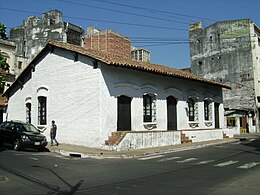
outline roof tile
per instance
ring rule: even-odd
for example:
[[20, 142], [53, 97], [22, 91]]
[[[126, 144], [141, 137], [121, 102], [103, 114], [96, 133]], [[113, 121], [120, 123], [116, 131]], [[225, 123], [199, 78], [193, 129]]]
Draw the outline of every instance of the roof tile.
[[100, 61], [107, 64], [121, 67], [125, 67], [149, 72], [158, 73], [164, 75], [176, 77], [181, 78], [198, 81], [220, 86], [226, 88], [230, 88], [230, 87], [224, 84], [208, 79], [190, 73], [185, 71], [161, 65], [140, 61], [125, 57], [111, 54], [96, 50], [93, 50], [87, 49], [83, 47], [51, 40], [49, 43], [51, 45], [71, 51], [75, 52], [91, 57]]

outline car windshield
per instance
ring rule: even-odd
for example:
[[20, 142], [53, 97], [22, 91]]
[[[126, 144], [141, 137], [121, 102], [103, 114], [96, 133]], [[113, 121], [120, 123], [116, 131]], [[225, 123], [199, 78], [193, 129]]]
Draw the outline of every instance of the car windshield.
[[39, 131], [36, 127], [31, 124], [17, 124], [17, 127], [19, 131], [26, 132], [39, 133]]

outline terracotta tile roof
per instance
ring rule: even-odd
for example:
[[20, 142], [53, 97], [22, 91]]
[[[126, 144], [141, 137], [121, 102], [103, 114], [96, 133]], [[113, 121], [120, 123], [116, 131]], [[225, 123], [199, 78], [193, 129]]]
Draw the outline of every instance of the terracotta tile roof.
[[0, 106], [5, 106], [9, 103], [8, 102], [7, 98], [2, 96], [2, 93], [0, 93]]
[[163, 75], [169, 76], [186, 79], [193, 80], [220, 86], [226, 88], [230, 88], [230, 87], [221, 83], [211, 80], [189, 73], [185, 71], [176, 69], [161, 65], [156, 64], [152, 64], [148, 62], [139, 61], [129, 58], [114, 55], [103, 52], [100, 51], [87, 49], [83, 47], [51, 40], [48, 44], [51, 45], [71, 51], [76, 52], [80, 54], [88, 56], [98, 60], [109, 65], [134, 69], [153, 73], [157, 73]]

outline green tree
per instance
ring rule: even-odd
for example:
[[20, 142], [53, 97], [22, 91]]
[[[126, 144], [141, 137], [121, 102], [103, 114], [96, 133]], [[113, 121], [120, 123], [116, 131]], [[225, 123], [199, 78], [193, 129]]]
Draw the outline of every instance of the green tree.
[[[6, 60], [2, 55], [0, 51], [0, 69], [4, 70], [8, 70], [9, 69], [9, 65], [6, 61]], [[4, 86], [4, 80], [5, 82], [3, 74], [1, 72], [0, 75], [0, 88], [3, 88]]]
[[0, 54], [0, 68], [6, 71], [7, 70], [9, 69], [9, 65], [6, 61], [6, 58], [3, 57], [1, 53]]
[[[2, 55], [0, 51], [0, 69], [7, 70], [9, 69], [9, 65], [6, 61], [6, 60]], [[0, 23], [0, 38], [4, 40], [8, 39], [7, 38], [6, 31], [6, 26], [4, 24]], [[4, 86], [4, 80], [5, 82], [3, 74], [0, 73], [0, 88], [3, 88]]]
[[0, 35], [1, 39], [6, 40], [7, 39], [6, 30], [6, 26], [4, 24], [0, 23]]

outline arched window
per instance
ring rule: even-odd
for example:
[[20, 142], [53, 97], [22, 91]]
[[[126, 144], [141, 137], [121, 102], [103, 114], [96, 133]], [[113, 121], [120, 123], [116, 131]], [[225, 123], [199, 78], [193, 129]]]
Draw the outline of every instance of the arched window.
[[27, 123], [31, 123], [31, 103], [26, 103], [26, 121]]
[[212, 120], [212, 101], [209, 99], [205, 99], [204, 102], [204, 119], [205, 121], [209, 121]]
[[197, 99], [199, 98], [195, 97], [190, 97], [187, 102], [188, 110], [188, 115], [189, 121], [197, 121], [198, 119], [198, 104]]
[[188, 113], [189, 121], [194, 121], [195, 119], [195, 100], [191, 98], [189, 98], [187, 102], [188, 104]]
[[38, 99], [38, 124], [41, 125], [46, 125], [47, 123], [47, 98], [43, 96], [39, 96]]
[[143, 96], [143, 121], [146, 122], [155, 122], [156, 120], [156, 110], [155, 95], [153, 94], [146, 94], [144, 95]]

